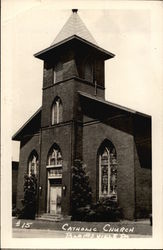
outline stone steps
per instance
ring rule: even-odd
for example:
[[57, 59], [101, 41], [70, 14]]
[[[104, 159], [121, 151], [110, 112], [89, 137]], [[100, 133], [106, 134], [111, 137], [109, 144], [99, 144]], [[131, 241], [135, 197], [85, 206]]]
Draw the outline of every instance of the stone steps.
[[69, 221], [71, 220], [71, 216], [56, 215], [51, 214], [47, 213], [45, 213], [37, 217], [38, 220], [42, 220], [49, 221], [59, 222], [64, 220]]

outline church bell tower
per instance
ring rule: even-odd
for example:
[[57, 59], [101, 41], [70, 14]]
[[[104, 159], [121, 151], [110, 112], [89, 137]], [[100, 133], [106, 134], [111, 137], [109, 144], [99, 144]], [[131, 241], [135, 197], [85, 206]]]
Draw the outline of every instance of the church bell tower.
[[51, 46], [35, 54], [34, 56], [44, 61], [43, 84], [43, 99], [42, 122], [42, 126], [48, 126], [50, 122], [49, 119], [50, 115], [48, 114], [50, 111], [49, 107], [51, 98], [62, 94], [66, 108], [66, 112], [63, 116], [63, 121], [75, 118], [74, 103], [78, 91], [83, 91], [86, 93], [98, 96], [104, 98], [105, 83], [104, 68], [104, 64], [105, 60], [113, 58], [115, 55], [99, 47], [96, 42], [79, 16], [77, 9], [72, 9], [72, 13], [71, 15], [61, 30], [52, 43]]

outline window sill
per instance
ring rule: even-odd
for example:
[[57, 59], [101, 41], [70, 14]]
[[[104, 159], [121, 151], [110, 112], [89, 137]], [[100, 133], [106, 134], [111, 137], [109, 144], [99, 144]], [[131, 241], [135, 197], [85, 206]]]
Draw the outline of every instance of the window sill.
[[61, 169], [62, 165], [63, 164], [60, 164], [56, 165], [47, 165], [46, 168], [59, 168], [60, 167]]

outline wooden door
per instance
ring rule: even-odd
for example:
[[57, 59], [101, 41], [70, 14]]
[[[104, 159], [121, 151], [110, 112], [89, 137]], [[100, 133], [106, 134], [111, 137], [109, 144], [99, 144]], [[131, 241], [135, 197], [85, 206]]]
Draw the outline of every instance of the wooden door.
[[61, 214], [61, 186], [56, 186], [53, 184], [51, 184], [50, 187], [50, 198], [49, 196], [50, 200], [50, 214]]

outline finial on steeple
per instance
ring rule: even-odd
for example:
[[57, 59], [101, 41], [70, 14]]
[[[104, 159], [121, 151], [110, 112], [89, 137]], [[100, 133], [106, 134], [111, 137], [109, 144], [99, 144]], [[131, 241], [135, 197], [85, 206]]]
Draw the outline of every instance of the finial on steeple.
[[77, 13], [78, 11], [78, 9], [72, 9], [73, 14], [74, 13]]

